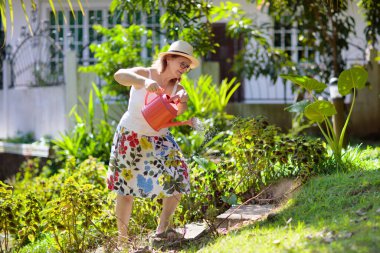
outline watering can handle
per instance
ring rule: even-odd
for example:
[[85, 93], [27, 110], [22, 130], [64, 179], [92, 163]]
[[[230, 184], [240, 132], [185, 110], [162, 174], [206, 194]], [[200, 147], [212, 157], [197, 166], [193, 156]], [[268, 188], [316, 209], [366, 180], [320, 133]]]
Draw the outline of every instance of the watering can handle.
[[172, 97], [168, 100], [175, 102], [173, 103], [178, 104], [180, 102], [179, 97], [180, 96], [176, 95]]
[[[178, 102], [174, 102], [175, 101], [173, 100], [180, 98], [176, 95], [174, 96], [170, 98], [169, 97], [169, 101], [176, 103], [174, 104], [178, 104], [179, 102], [179, 100], [176, 101]], [[145, 100], [144, 104], [147, 105], [147, 101], [148, 95], [152, 92], [147, 91], [149, 92], [146, 93]]]

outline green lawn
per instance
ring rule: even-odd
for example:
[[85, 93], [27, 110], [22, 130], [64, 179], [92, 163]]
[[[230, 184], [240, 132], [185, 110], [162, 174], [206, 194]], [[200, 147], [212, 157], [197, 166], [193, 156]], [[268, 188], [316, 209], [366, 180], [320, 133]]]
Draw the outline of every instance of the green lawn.
[[237, 252], [241, 253], [252, 252], [372, 252], [380, 252], [380, 168], [376, 167], [369, 170], [358, 171], [346, 174], [337, 174], [315, 177], [306, 184], [285, 203], [275, 216], [268, 220], [247, 226], [237, 231], [233, 231], [224, 236], [213, 239], [208, 238], [196, 245], [191, 246], [182, 252]]

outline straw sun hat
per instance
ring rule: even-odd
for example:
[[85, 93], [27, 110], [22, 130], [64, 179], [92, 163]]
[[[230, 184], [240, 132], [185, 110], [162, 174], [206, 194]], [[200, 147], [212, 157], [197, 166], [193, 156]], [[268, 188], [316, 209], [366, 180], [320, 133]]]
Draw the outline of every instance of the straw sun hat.
[[165, 52], [159, 53], [159, 57], [162, 57], [166, 55], [179, 55], [189, 59], [191, 61], [190, 68], [192, 69], [196, 68], [199, 64], [199, 62], [193, 55], [193, 47], [188, 43], [184, 41], [178, 40], [180, 41], [176, 41], [171, 44], [167, 52]]

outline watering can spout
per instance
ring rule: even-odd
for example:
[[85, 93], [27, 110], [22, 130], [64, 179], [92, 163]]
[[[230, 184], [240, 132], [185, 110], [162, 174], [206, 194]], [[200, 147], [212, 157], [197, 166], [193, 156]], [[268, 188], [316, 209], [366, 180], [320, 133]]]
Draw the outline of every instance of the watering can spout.
[[177, 126], [188, 125], [192, 127], [193, 127], [193, 119], [188, 119], [190, 120], [182, 121], [171, 121], [162, 125], [162, 128], [165, 128]]

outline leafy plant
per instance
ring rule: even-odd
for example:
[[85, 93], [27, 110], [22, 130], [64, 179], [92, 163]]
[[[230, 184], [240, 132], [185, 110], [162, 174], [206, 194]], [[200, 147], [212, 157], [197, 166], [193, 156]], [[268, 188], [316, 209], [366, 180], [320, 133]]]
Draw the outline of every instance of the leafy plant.
[[148, 61], [141, 58], [141, 53], [144, 48], [152, 48], [151, 40], [148, 40], [148, 43], [144, 45], [140, 43], [144, 35], [150, 38], [152, 34], [151, 30], [147, 30], [142, 26], [132, 25], [125, 29], [122, 25], [117, 25], [110, 29], [105, 28], [99, 25], [94, 25], [93, 27], [95, 31], [104, 36], [105, 42], [99, 45], [93, 43], [90, 47], [90, 49], [94, 54], [94, 56], [97, 60], [96, 64], [89, 66], [83, 66], [79, 68], [80, 71], [87, 72], [94, 72], [102, 79], [106, 81], [104, 88], [106, 92], [112, 95], [116, 95], [121, 94], [126, 97], [129, 97], [129, 88], [121, 85], [116, 85], [113, 75], [118, 69], [144, 65], [147, 65], [151, 60]]
[[18, 232], [19, 239], [18, 246], [19, 247], [23, 246], [28, 241], [32, 243], [41, 235], [43, 226], [41, 224], [42, 219], [41, 218], [41, 213], [42, 207], [38, 199], [32, 193], [27, 194], [23, 203], [25, 207], [23, 214], [23, 218], [19, 225], [22, 228]]
[[99, 218], [103, 207], [99, 199], [100, 191], [91, 184], [85, 184], [81, 185], [77, 183], [74, 177], [69, 177], [64, 183], [60, 197], [48, 202], [47, 207], [44, 211], [47, 230], [52, 232], [54, 236], [56, 245], [61, 252], [84, 252], [93, 247], [92, 244], [96, 241], [94, 236], [91, 232], [91, 230], [95, 225], [92, 220]]
[[138, 12], [145, 13], [149, 19], [155, 18], [155, 14], [161, 10], [160, 21], [160, 27], [156, 27], [156, 32], [163, 35], [167, 40], [172, 41], [182, 39], [191, 43], [194, 47], [199, 55], [204, 55], [210, 52], [215, 52], [215, 46], [218, 46], [213, 40], [214, 35], [210, 21], [210, 12], [213, 6], [213, 4], [208, 1], [201, 0], [189, 1], [149, 1], [137, 0], [133, 1], [113, 0], [110, 6], [111, 13], [115, 15], [124, 15], [121, 13], [134, 13]]
[[254, 118], [236, 118], [231, 129], [231, 134], [225, 139], [225, 151], [227, 155], [223, 161], [225, 168], [234, 171], [230, 176], [230, 178], [236, 193], [243, 193], [249, 190], [258, 190], [269, 182], [282, 177], [293, 176], [302, 176], [305, 180], [316, 172], [318, 163], [322, 161], [326, 153], [321, 141], [317, 140], [307, 139], [301, 136], [291, 138], [281, 134], [278, 127], [271, 125], [262, 117]]
[[108, 106], [105, 102], [101, 92], [93, 83], [93, 89], [95, 92], [96, 96], [100, 103], [103, 114], [103, 118], [97, 121], [95, 117], [95, 109], [92, 89], [90, 92], [87, 106], [82, 100], [82, 105], [84, 109], [84, 116], [82, 116], [77, 112], [77, 108], [73, 107], [69, 115], [74, 118], [76, 122], [75, 126], [71, 131], [61, 135], [61, 139], [52, 140], [52, 144], [55, 145], [57, 160], [65, 160], [67, 156], [72, 156], [76, 158], [78, 162], [84, 161], [86, 159], [90, 156], [96, 157], [105, 162], [108, 163], [109, 157], [109, 153], [111, 149], [111, 144], [113, 133], [112, 127], [108, 122]]
[[31, 132], [23, 133], [18, 131], [16, 136], [12, 138], [8, 138], [4, 140], [5, 142], [16, 143], [31, 143], [35, 142], [35, 136], [33, 132]]
[[[349, 94], [353, 89], [353, 100], [349, 112], [342, 130], [339, 137], [335, 134], [330, 118], [332, 115], [336, 114], [336, 110], [333, 104], [329, 101], [319, 100], [313, 95], [314, 102], [299, 102], [292, 107], [304, 112], [306, 117], [311, 121], [316, 123], [332, 151], [338, 163], [340, 164], [342, 156], [343, 142], [348, 124], [350, 119], [355, 102], [356, 94], [356, 90], [364, 87], [368, 77], [367, 71], [360, 67], [354, 67], [344, 71], [339, 75], [338, 86], [339, 93], [343, 96]], [[327, 85], [307, 76], [285, 75], [281, 75], [282, 78], [289, 80], [307, 90], [311, 95], [314, 92], [322, 92], [327, 86]], [[325, 124], [325, 128], [321, 127], [323, 122]]]
[[212, 160], [196, 156], [191, 164], [191, 179], [192, 189], [189, 195], [184, 196], [181, 202], [181, 208], [178, 215], [184, 221], [202, 220], [213, 221], [219, 213], [230, 207], [222, 199], [225, 194], [232, 191], [231, 184], [229, 181], [228, 174], [222, 167], [217, 165], [216, 160]]
[[239, 87], [240, 83], [236, 81], [236, 77], [230, 80], [225, 79], [219, 84], [214, 84], [211, 75], [201, 75], [197, 81], [193, 81], [188, 77], [184, 75], [181, 79], [181, 84], [187, 92], [189, 97], [188, 110], [183, 114], [182, 118], [199, 117], [205, 117], [210, 118], [213, 116], [219, 116], [225, 114], [225, 110], [229, 101], [234, 93]]
[[0, 253], [10, 252], [11, 247], [10, 246], [10, 238], [11, 234], [17, 234], [19, 221], [21, 217], [20, 216], [21, 202], [13, 197], [12, 186], [6, 184], [0, 181], [0, 210], [1, 208], [0, 217], [0, 232], [3, 236], [0, 245]]
[[[27, 246], [34, 243], [39, 244], [40, 239], [54, 241], [50, 248], [54, 245], [59, 252], [80, 252], [93, 247], [108, 239], [108, 236], [112, 236], [116, 226], [115, 219], [109, 211], [113, 204], [108, 191], [105, 187], [104, 176], [106, 172], [105, 165], [94, 158], [89, 158], [77, 166], [74, 157], [67, 159], [65, 164], [56, 174], [49, 176], [44, 172], [46, 168], [40, 169], [38, 162], [31, 162], [24, 165], [23, 176], [17, 175], [12, 198], [13, 204], [20, 200], [20, 205], [16, 211], [12, 209], [14, 214], [18, 214], [17, 227], [12, 232], [14, 239], [11, 246], [15, 250], [22, 250], [21, 246]], [[25, 192], [29, 193], [25, 197]], [[43, 172], [38, 174], [39, 170]]]
[[[1, 3], [0, 1], [0, 11], [2, 19], [2, 24], [5, 34], [7, 34], [7, 23], [10, 19], [11, 27], [11, 33], [13, 36], [14, 22], [14, 12], [13, 5], [14, 1], [13, 0], [9, 0], [8, 3], [8, 10], [7, 7], [6, 2], [2, 1]], [[22, 7], [25, 19], [27, 23], [30, 32], [33, 36], [33, 31], [32, 26], [30, 22], [28, 13], [27, 12], [27, 8], [25, 2], [21, 0], [19, 1]], [[51, 8], [54, 14], [55, 18], [59, 18], [56, 14], [56, 9], [53, 1], [49, 1], [50, 8]], [[71, 13], [75, 18], [75, 13], [73, 7], [71, 3], [71, 0], [66, 0], [68, 1], [64, 1], [70, 6]], [[35, 11], [37, 10], [37, 6], [36, 2], [32, 1], [31, 4], [32, 10]], [[84, 10], [82, 6], [81, 1], [78, 1], [80, 9], [84, 14]], [[61, 6], [61, 2], [59, 2], [60, 4]], [[8, 16], [9, 14], [9, 18], [8, 20]]]
[[[225, 79], [219, 84], [213, 83], [211, 75], [201, 75], [196, 82], [185, 76], [181, 80], [181, 84], [187, 92], [189, 97], [188, 110], [178, 117], [178, 120], [188, 119], [194, 117], [196, 117], [200, 119], [204, 127], [203, 131], [207, 131], [209, 129], [218, 129], [219, 131], [223, 131], [226, 125], [228, 119], [232, 119], [232, 115], [228, 115], [225, 111], [228, 103], [232, 95], [239, 87], [241, 83], [236, 82], [236, 78], [229, 80]], [[188, 134], [190, 130], [184, 130], [184, 128], [173, 128], [174, 132], [180, 131], [183, 133]]]

